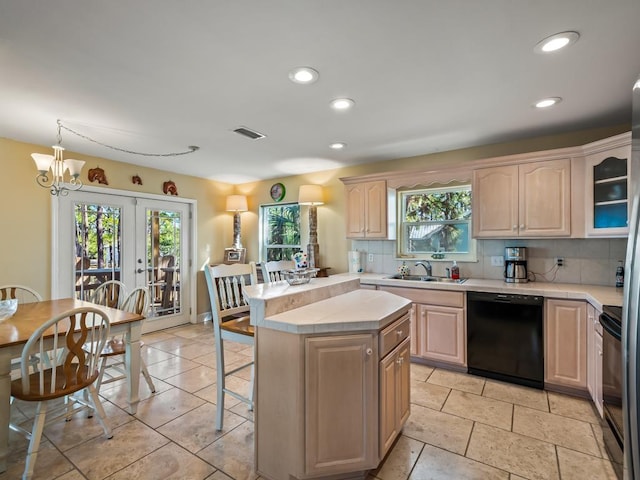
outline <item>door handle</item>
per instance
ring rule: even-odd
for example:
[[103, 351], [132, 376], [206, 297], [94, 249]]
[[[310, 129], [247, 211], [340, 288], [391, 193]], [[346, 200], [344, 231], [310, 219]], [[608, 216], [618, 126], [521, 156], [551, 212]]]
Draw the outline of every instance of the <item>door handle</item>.
[[137, 271], [137, 273], [143, 273], [144, 271], [144, 269], [140, 268], [138, 268]]

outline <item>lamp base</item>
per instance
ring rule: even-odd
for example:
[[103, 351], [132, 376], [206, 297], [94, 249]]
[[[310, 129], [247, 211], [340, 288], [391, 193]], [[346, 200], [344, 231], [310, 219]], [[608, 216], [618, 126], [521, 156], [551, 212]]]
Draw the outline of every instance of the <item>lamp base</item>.
[[316, 243], [312, 244], [307, 244], [307, 261], [310, 268], [320, 268], [319, 248], [319, 244]]

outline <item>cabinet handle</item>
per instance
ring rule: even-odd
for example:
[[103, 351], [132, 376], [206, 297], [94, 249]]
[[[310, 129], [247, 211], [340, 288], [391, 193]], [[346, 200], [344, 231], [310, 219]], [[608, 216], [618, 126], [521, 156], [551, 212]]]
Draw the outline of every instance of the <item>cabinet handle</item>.
[[398, 366], [399, 365], [402, 365], [404, 360], [404, 357], [399, 357], [396, 362]]
[[396, 333], [398, 336], [402, 336], [403, 335], [403, 331], [401, 330], [397, 330]]
[[520, 227], [521, 230], [524, 230], [525, 229], [525, 225], [523, 224], [521, 224]]
[[517, 225], [514, 224], [512, 227], [512, 230], [515, 230], [513, 231], [517, 230]]
[[369, 356], [371, 356], [373, 352], [371, 348], [367, 348], [366, 350], [366, 354]]

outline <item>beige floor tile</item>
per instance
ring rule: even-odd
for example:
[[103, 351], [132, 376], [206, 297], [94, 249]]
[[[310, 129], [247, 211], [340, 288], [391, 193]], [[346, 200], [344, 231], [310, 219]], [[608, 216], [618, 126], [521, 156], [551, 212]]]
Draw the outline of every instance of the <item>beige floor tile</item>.
[[[59, 449], [63, 452], [82, 443], [105, 434], [96, 416], [87, 419], [87, 412], [80, 412], [72, 417], [71, 421], [64, 421], [56, 422], [46, 427], [44, 432], [47, 438]], [[134, 417], [130, 415], [112, 403], [106, 401], [102, 403], [107, 417], [106, 422], [113, 431], [120, 426], [134, 420]]]
[[195, 343], [193, 339], [189, 339], [173, 336], [171, 338], [159, 341], [153, 343], [153, 347], [161, 350], [175, 355], [179, 355], [181, 348], [191, 345]]
[[489, 466], [433, 446], [425, 445], [408, 480], [449, 480], [453, 479], [460, 480], [509, 480], [509, 473], [505, 471]]
[[85, 477], [76, 470], [69, 472], [68, 473], [56, 478], [56, 480], [85, 480]]
[[165, 379], [185, 372], [199, 366], [199, 364], [195, 362], [176, 356], [170, 358], [170, 359], [147, 366], [148, 371], [154, 378]]
[[555, 480], [559, 479], [555, 448], [552, 444], [490, 426], [478, 423], [474, 427], [466, 454], [467, 457], [502, 470], [508, 471], [532, 480]]
[[208, 322], [207, 323], [195, 324], [191, 324], [183, 326], [177, 327], [167, 330], [171, 334], [179, 337], [193, 339], [197, 339], [203, 335], [207, 335], [213, 336], [213, 327], [212, 323]]
[[[192, 394], [206, 401], [215, 405], [217, 402], [217, 388], [216, 384], [209, 386], [195, 392]], [[243, 402], [230, 395], [225, 395], [224, 405], [225, 403], [225, 409], [231, 409]]]
[[158, 432], [166, 436], [176, 443], [190, 452], [195, 453], [210, 445], [216, 440], [245, 421], [245, 419], [235, 414], [225, 410], [223, 418], [223, 430], [218, 433], [215, 429], [215, 422], [217, 409], [216, 406], [210, 403], [205, 403], [199, 407], [181, 416], [157, 429]]
[[206, 480], [235, 480], [230, 477], [224, 473], [218, 470], [212, 475], [206, 478]]
[[231, 477], [236, 480], [255, 480], [258, 476], [253, 467], [254, 453], [254, 443], [253, 425], [249, 422], [245, 422], [216, 441], [211, 445], [198, 453], [198, 456]]
[[549, 391], [548, 396], [549, 398], [550, 412], [559, 415], [572, 418], [579, 420], [596, 424], [600, 424], [600, 418], [591, 400], [583, 399]]
[[144, 334], [142, 338], [147, 345], [152, 344], [166, 340], [174, 338], [174, 335], [167, 333], [167, 330], [158, 331]]
[[401, 435], [396, 442], [392, 449], [386, 457], [383, 464], [376, 470], [370, 473], [380, 480], [406, 480], [422, 450], [424, 443], [405, 436]]
[[[35, 464], [33, 480], [49, 480], [74, 470], [74, 465], [49, 442], [43, 437], [40, 445], [40, 449]], [[27, 451], [27, 441], [21, 436], [20, 443], [20, 448], [14, 449], [10, 447], [10, 451], [7, 460], [7, 471], [0, 474], [0, 480], [13, 480], [21, 478], [24, 470]]]
[[244, 402], [240, 402], [228, 409], [231, 412], [252, 422], [254, 421], [254, 411], [249, 409], [249, 405]]
[[549, 411], [548, 399], [546, 391], [513, 384], [505, 383], [487, 379], [485, 385], [482, 395], [488, 397], [536, 409], [547, 412]]
[[171, 358], [175, 357], [175, 355], [159, 349], [155, 348], [151, 345], [146, 344], [141, 350], [141, 357], [145, 362], [147, 366], [160, 362], [168, 360]]
[[[100, 396], [113, 403], [119, 407], [128, 411], [128, 389], [125, 382], [123, 381], [105, 385], [100, 389]], [[139, 400], [143, 401], [175, 387], [157, 378], [153, 378], [153, 382], [156, 389], [155, 393], [151, 392], [145, 380], [141, 377], [139, 384]]]
[[166, 382], [190, 393], [200, 390], [215, 383], [216, 379], [216, 370], [202, 365], [201, 365], [185, 372], [171, 377], [165, 378], [165, 382]]
[[193, 344], [185, 346], [180, 348], [178, 355], [183, 358], [186, 358], [190, 360], [211, 353], [215, 353], [215, 349], [213, 346], [200, 342], [194, 342]]
[[447, 399], [442, 409], [443, 412], [449, 413], [472, 420], [501, 428], [507, 430], [511, 430], [513, 408], [513, 404], [478, 395], [457, 390], [453, 390]]
[[436, 410], [441, 410], [445, 402], [451, 391], [451, 389], [426, 382], [417, 381], [412, 381], [410, 385], [411, 390], [410, 395], [410, 400], [412, 404], [416, 404]]
[[591, 455], [600, 456], [600, 451], [593, 433], [590, 423], [515, 405], [514, 410], [513, 432], [569, 448]]
[[215, 468], [203, 461], [198, 457], [174, 444], [167, 444], [113, 475], [109, 477], [109, 480], [155, 480], [159, 479], [168, 480], [201, 480], [207, 478], [211, 473], [215, 471]]
[[196, 408], [204, 403], [202, 399], [179, 389], [174, 388], [156, 395], [146, 400], [139, 403], [137, 412], [135, 417], [151, 427], [156, 428]]
[[459, 372], [449, 371], [438, 368], [431, 374], [427, 380], [427, 382], [442, 386], [480, 395], [482, 393], [485, 381], [483, 378], [473, 376]]
[[102, 436], [89, 441], [65, 453], [78, 469], [82, 473], [90, 480], [103, 479], [110, 475], [135, 462], [169, 442], [165, 437], [159, 434], [139, 421], [132, 421], [114, 430], [114, 439], [108, 440]]
[[561, 447], [557, 448], [561, 476], [563, 480], [582, 480], [589, 479], [616, 480], [617, 478], [609, 460], [595, 457]]
[[440, 412], [417, 405], [412, 405], [411, 414], [404, 428], [403, 433], [408, 437], [451, 451], [455, 453], [464, 454], [472, 428], [473, 422], [456, 416]]
[[213, 368], [216, 368], [216, 360], [215, 349], [209, 353], [193, 358], [192, 361], [196, 362], [203, 365]]
[[433, 372], [435, 370], [434, 367], [412, 362], [410, 366], [410, 375], [412, 381], [420, 381], [425, 382]]
[[229, 341], [224, 341], [223, 343], [225, 351], [242, 352], [246, 350], [248, 346], [247, 344]]

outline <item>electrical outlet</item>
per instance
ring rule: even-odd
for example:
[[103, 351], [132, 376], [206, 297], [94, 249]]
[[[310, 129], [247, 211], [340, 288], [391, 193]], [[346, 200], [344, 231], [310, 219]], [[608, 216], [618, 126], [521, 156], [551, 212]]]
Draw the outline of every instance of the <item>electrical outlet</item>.
[[374, 254], [370, 254], [372, 253], [368, 254], [368, 262], [374, 262]]
[[565, 266], [564, 259], [563, 257], [557, 257], [556, 256], [555, 261], [556, 266], [561, 267]]
[[499, 267], [504, 266], [504, 257], [502, 256], [491, 256], [491, 266], [497, 266]]

